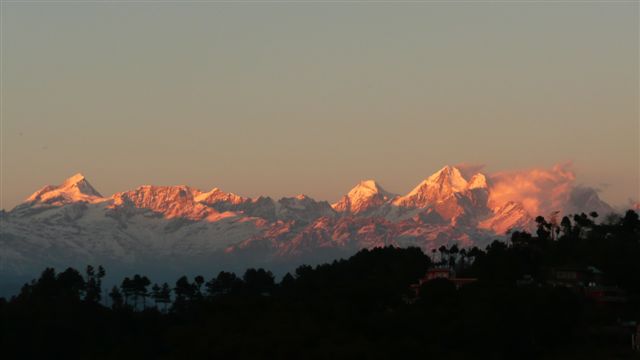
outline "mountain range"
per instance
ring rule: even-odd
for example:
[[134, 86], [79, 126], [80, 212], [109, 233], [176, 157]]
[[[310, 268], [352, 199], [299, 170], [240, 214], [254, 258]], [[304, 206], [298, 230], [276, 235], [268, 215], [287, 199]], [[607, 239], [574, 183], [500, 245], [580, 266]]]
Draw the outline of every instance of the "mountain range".
[[[241, 269], [251, 266], [287, 269], [301, 263], [315, 263], [348, 255], [360, 249], [387, 245], [420, 247], [428, 251], [453, 242], [463, 246], [482, 246], [510, 231], [521, 229], [532, 231], [534, 214], [529, 213], [519, 201], [492, 202], [493, 183], [483, 174], [477, 173], [465, 178], [459, 168], [446, 165], [403, 196], [389, 192], [374, 180], [361, 181], [334, 204], [301, 195], [277, 200], [267, 197], [248, 198], [215, 188], [206, 192], [187, 186], [143, 186], [107, 197], [100, 194], [82, 174], [76, 174], [57, 186], [49, 185], [37, 191], [12, 210], [0, 212], [0, 284], [19, 281], [31, 277], [47, 266], [61, 267], [100, 264], [117, 273], [141, 272], [169, 277], [178, 273]], [[575, 186], [558, 212], [595, 211], [606, 213], [613, 211], [595, 192]]]

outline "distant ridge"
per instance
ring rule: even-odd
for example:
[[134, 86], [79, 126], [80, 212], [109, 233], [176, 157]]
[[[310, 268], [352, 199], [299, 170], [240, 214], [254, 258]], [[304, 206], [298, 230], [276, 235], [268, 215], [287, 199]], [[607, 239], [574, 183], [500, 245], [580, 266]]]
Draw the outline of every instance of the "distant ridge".
[[[334, 204], [301, 195], [276, 200], [266, 196], [252, 198], [226, 192], [216, 187], [207, 192], [184, 185], [174, 186], [145, 185], [107, 197], [102, 196], [82, 174], [76, 174], [57, 185], [44, 186], [11, 211], [1, 213], [3, 225], [0, 229], [0, 274], [24, 274], [29, 276], [47, 266], [83, 266], [89, 263], [109, 264], [112, 269], [147, 267], [163, 271], [200, 266], [216, 267], [225, 264], [289, 264], [303, 261], [311, 263], [348, 255], [359, 249], [390, 245], [403, 247], [418, 246], [427, 251], [446, 244], [456, 243], [462, 246], [482, 246], [512, 230], [532, 230], [534, 214], [527, 211], [526, 204], [518, 201], [519, 194], [515, 193], [512, 200], [502, 194], [494, 196], [495, 187], [489, 177], [479, 172], [466, 179], [455, 166], [446, 166], [425, 179], [404, 196], [391, 193], [374, 180], [362, 180]], [[613, 210], [599, 198], [597, 192], [581, 187], [575, 187], [556, 201], [561, 212], [594, 210], [604, 214]]]

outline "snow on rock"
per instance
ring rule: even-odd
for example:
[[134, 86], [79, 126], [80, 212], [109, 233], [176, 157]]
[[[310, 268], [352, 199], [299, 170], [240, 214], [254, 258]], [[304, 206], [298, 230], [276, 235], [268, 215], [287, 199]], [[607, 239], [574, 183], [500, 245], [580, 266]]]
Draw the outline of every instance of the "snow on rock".
[[521, 204], [514, 202], [507, 202], [507, 203], [493, 210], [493, 214], [488, 218], [478, 223], [478, 228], [490, 230], [498, 234], [505, 234], [510, 231], [521, 230], [532, 230], [533, 223], [533, 219], [531, 215], [529, 215]]
[[101, 194], [96, 190], [92, 186], [80, 172], [67, 179], [60, 185], [48, 185], [29, 196], [25, 201], [31, 205], [44, 204], [58, 206], [75, 202], [98, 202], [104, 200]]
[[177, 217], [193, 220], [202, 220], [218, 212], [214, 209], [195, 201], [194, 194], [198, 191], [187, 186], [158, 186], [144, 185], [132, 191], [124, 192], [113, 195], [113, 203], [112, 208], [123, 207], [147, 209], [163, 215], [166, 219], [179, 218]]
[[431, 204], [444, 200], [456, 193], [461, 192], [467, 189], [468, 183], [463, 177], [459, 169], [450, 166], [446, 166], [426, 179], [405, 196], [397, 198], [393, 203], [395, 206], [402, 207], [424, 208]]
[[362, 214], [375, 209], [385, 204], [397, 196], [388, 192], [373, 180], [364, 180], [359, 183], [337, 202], [331, 205], [334, 210], [340, 213], [355, 214]]
[[478, 173], [474, 175], [473, 175], [469, 181], [468, 184], [468, 188], [469, 190], [478, 189], [487, 189], [488, 187], [487, 180], [484, 174]]

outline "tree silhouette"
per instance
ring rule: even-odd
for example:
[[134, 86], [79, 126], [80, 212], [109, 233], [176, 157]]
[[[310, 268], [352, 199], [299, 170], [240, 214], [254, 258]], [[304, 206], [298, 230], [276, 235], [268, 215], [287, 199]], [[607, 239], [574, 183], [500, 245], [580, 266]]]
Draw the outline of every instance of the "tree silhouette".
[[112, 307], [113, 309], [122, 308], [125, 304], [122, 293], [120, 291], [117, 286], [113, 286], [109, 294], [110, 299], [111, 297]]
[[174, 306], [179, 309], [185, 307], [187, 303], [191, 301], [194, 297], [195, 292], [195, 288], [193, 284], [191, 284], [186, 276], [181, 276], [176, 282], [175, 286], [173, 290], [175, 294]]
[[449, 265], [451, 268], [455, 268], [457, 259], [457, 255], [459, 252], [460, 251], [457, 245], [455, 244], [451, 246], [449, 250]]
[[99, 303], [101, 299], [102, 287], [102, 279], [106, 275], [104, 268], [99, 265], [97, 273], [92, 265], [88, 265], [86, 269], [86, 277], [87, 275], [85, 301], [92, 303]]
[[146, 308], [146, 298], [149, 294], [147, 289], [151, 282], [146, 276], [142, 276], [137, 274], [133, 276], [131, 287], [132, 285], [134, 300], [135, 298], [135, 305], [133, 306], [137, 308], [137, 304], [138, 298], [142, 298], [143, 309]]
[[222, 271], [214, 278], [205, 284], [207, 292], [210, 297], [214, 297], [218, 295], [222, 295], [230, 293], [238, 290], [242, 285], [242, 281], [234, 273]]
[[68, 268], [60, 274], [58, 274], [57, 279], [58, 288], [60, 291], [62, 296], [70, 298], [79, 300], [84, 292], [86, 284], [84, 279], [78, 271], [72, 268]]
[[244, 282], [244, 286], [247, 291], [252, 294], [269, 294], [273, 289], [275, 285], [274, 277], [272, 273], [261, 268], [256, 270], [252, 268], [246, 271], [243, 277]]
[[200, 299], [203, 297], [202, 292], [202, 287], [205, 281], [204, 277], [200, 275], [199, 275], [194, 278], [193, 288], [194, 286], [194, 296], [195, 298]]
[[537, 229], [536, 233], [539, 239], [543, 240], [547, 240], [550, 238], [551, 230], [550, 232], [551, 225], [546, 220], [543, 216], [538, 216], [534, 219], [537, 224]]
[[572, 225], [571, 221], [568, 216], [563, 216], [560, 225], [562, 229], [563, 234], [566, 236], [570, 236], [571, 234]]
[[442, 245], [443, 246], [440, 246], [438, 250], [440, 253], [440, 264], [444, 265], [445, 263], [445, 254], [448, 254], [448, 250], [446, 246]]
[[[125, 305], [129, 305], [129, 301], [135, 294], [135, 285], [133, 281], [128, 277], [125, 277], [121, 283], [120, 287], [123, 295], [124, 295], [124, 303]], [[137, 298], [134, 298], [134, 308], [137, 308]]]
[[151, 297], [154, 301], [155, 308], [156, 306], [157, 308], [159, 301], [160, 303], [159, 299], [161, 298], [161, 287], [156, 283], [155, 282], [151, 289]]
[[159, 293], [159, 298], [156, 300], [164, 305], [164, 312], [168, 311], [167, 310], [168, 305], [171, 301], [171, 289], [168, 283], [164, 282], [162, 286]]

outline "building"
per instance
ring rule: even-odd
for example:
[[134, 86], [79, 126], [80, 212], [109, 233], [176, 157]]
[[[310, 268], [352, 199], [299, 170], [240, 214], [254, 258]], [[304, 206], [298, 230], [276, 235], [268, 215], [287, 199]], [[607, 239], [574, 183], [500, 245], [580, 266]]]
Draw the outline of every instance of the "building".
[[411, 286], [417, 296], [421, 286], [425, 283], [432, 280], [439, 279], [445, 279], [450, 281], [455, 284], [456, 289], [473, 282], [478, 280], [474, 278], [461, 278], [457, 277], [455, 271], [448, 267], [437, 267], [428, 270], [426, 274], [415, 284], [411, 285]]
[[551, 271], [551, 276], [548, 283], [553, 286], [561, 286], [574, 289], [580, 292], [586, 297], [598, 303], [611, 305], [625, 303], [627, 300], [625, 292], [616, 286], [605, 285], [603, 279], [603, 273], [598, 269], [592, 266], [587, 267], [572, 267], [556, 268]]
[[554, 268], [551, 272], [550, 283], [555, 286], [576, 287], [576, 288], [593, 287], [602, 285], [603, 275], [601, 271], [594, 267], [590, 266], [591, 267], [572, 267]]

